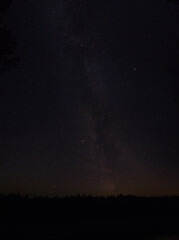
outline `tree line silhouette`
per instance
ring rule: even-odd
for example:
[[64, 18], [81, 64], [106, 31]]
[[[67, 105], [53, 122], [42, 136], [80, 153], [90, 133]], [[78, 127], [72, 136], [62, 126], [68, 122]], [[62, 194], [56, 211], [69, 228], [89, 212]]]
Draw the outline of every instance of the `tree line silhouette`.
[[3, 16], [9, 9], [12, 3], [12, 0], [1, 0], [0, 3], [0, 74], [2, 74], [12, 68], [16, 66], [20, 58], [15, 55], [15, 51], [17, 47], [17, 43], [15, 38], [6, 25], [3, 20]]
[[[27, 196], [22, 196], [18, 194], [10, 194], [8, 195], [0, 194], [0, 200], [1, 210], [0, 219], [1, 225], [6, 229], [10, 229], [2, 236], [14, 237], [15, 232], [11, 229], [18, 229], [13, 226], [21, 226], [21, 233], [25, 232], [25, 230], [30, 224], [33, 234], [33, 240], [39, 226], [46, 226], [50, 233], [54, 233], [55, 239], [59, 239], [59, 237], [69, 237], [74, 236], [72, 229], [80, 229], [78, 233], [78, 237], [85, 237], [86, 239], [97, 236], [100, 237], [121, 237], [121, 239], [145, 239], [145, 237], [170, 234], [179, 234], [179, 225], [178, 221], [179, 207], [179, 196], [165, 197], [148, 197], [126, 196], [122, 195], [105, 197], [100, 195], [96, 197], [83, 195], [60, 197], [52, 197], [52, 198], [41, 196], [32, 198]], [[54, 239], [46, 235], [43, 239]], [[54, 230], [52, 230], [52, 226], [59, 226]]]

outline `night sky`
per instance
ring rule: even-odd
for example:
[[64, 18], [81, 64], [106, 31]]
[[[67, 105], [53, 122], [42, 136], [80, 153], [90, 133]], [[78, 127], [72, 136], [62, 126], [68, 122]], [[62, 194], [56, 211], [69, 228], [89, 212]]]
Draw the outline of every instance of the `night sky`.
[[3, 14], [1, 18], [17, 44], [11, 55], [18, 58], [17, 64], [1, 73], [0, 78], [0, 192], [6, 193], [10, 192], [33, 195], [52, 195], [91, 194], [96, 195], [121, 194], [154, 195], [179, 195], [179, 149], [178, 145], [179, 127], [178, 109], [179, 71], [179, 5], [177, 1], [157, 0], [51, 0], [14, 0], [9, 8]]

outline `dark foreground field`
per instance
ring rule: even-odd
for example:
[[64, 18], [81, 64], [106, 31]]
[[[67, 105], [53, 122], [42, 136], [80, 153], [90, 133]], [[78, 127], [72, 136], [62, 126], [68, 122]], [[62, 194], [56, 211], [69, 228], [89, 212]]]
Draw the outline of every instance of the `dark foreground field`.
[[123, 196], [103, 198], [83, 197], [51, 198], [38, 198], [30, 199], [13, 195], [5, 196], [1, 194], [0, 201], [1, 210], [0, 213], [0, 239], [35, 239], [50, 240], [65, 239], [101, 239], [105, 238], [110, 239], [158, 239], [174, 240], [179, 239], [179, 197], [171, 197], [149, 198], [129, 196]]

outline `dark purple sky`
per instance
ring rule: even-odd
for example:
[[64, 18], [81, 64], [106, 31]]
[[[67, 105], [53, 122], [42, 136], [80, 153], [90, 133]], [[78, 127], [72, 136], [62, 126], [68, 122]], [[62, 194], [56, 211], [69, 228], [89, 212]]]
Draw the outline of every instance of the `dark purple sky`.
[[17, 44], [16, 55], [21, 58], [16, 67], [0, 76], [1, 81], [0, 100], [0, 149], [1, 153], [0, 166], [0, 192], [16, 192], [32, 194], [62, 195], [82, 193], [101, 194], [115, 194], [122, 193], [126, 194], [155, 195], [179, 194], [178, 108], [179, 72], [179, 5], [171, 1], [159, 0], [113, 0], [109, 1], [101, 0], [25, 0], [19, 0], [12, 3], [11, 7], [4, 16], [4, 20], [10, 30], [16, 38]]

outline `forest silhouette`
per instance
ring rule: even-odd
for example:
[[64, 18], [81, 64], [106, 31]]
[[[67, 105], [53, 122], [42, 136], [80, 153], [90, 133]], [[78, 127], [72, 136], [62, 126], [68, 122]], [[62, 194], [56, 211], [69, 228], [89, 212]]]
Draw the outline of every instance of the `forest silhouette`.
[[[52, 239], [71, 239], [77, 237], [77, 239], [101, 239], [105, 238], [112, 239], [153, 239], [157, 236], [179, 235], [179, 223], [178, 219], [179, 213], [179, 196], [153, 197], [148, 197], [126, 196], [122, 195], [114, 196], [95, 196], [97, 197], [83, 195], [60, 197], [46, 197], [42, 196], [36, 197], [23, 196], [11, 193], [13, 194], [0, 194], [0, 239]], [[12, 4], [12, 0], [1, 0], [0, 7], [0, 74], [7, 72], [18, 64], [19, 58], [16, 54], [17, 47], [16, 36], [14, 36], [4, 22], [3, 16], [8, 11]], [[70, 46], [68, 52], [77, 51], [81, 48], [79, 39]], [[178, 4], [179, 0], [167, 0], [168, 3]], [[74, 62], [77, 56], [74, 53]]]
[[8, 11], [11, 6], [12, 2], [12, 0], [1, 0], [0, 5], [0, 74], [2, 74], [13, 68], [18, 64], [19, 60], [20, 60], [18, 56], [15, 55], [15, 51], [17, 47], [17, 43], [15, 37], [11, 32], [7, 26], [4, 22], [3, 15]]
[[14, 238], [21, 239], [68, 239], [72, 237], [76, 237], [85, 239], [102, 238], [107, 237], [111, 239], [115, 237], [118, 239], [155, 239], [155, 236], [161, 235], [162, 236], [175, 234], [179, 234], [179, 224], [178, 220], [179, 208], [179, 197], [175, 196], [171, 197], [146, 197], [126, 196], [122, 195], [105, 197], [101, 196], [96, 197], [83, 195], [63, 197], [60, 198], [56, 197], [51, 198], [42, 196], [40, 197], [29, 198], [28, 196], [21, 196], [17, 194], [10, 194], [8, 195], [0, 194], [1, 215], [0, 216], [2, 229], [0, 235], [1, 239], [10, 239]]

